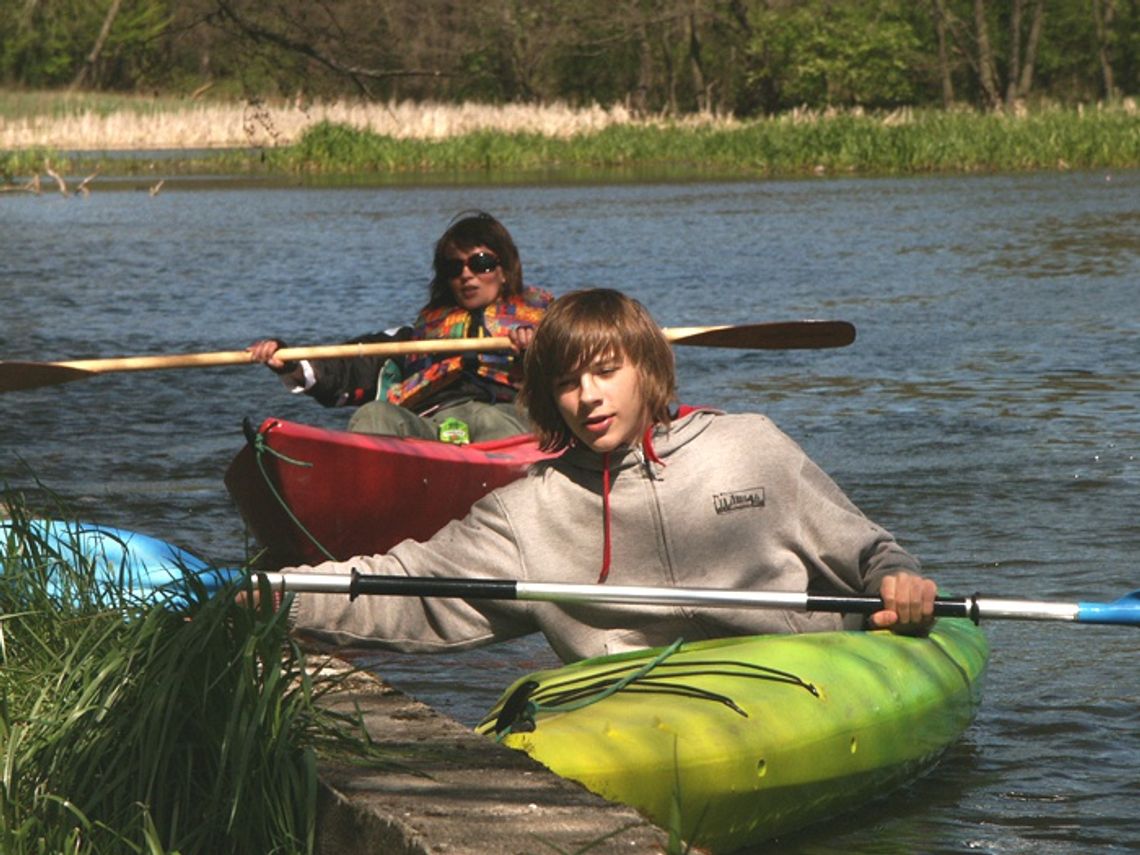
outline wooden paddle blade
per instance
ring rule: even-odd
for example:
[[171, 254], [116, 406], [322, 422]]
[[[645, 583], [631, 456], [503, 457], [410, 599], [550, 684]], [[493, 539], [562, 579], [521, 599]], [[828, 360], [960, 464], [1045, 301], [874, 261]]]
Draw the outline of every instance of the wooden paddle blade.
[[90, 375], [90, 371], [47, 363], [11, 361], [0, 361], [0, 392], [16, 391], [61, 384], [84, 378]]
[[800, 321], [694, 328], [675, 328], [666, 331], [674, 345], [715, 347], [744, 349], [813, 349], [842, 347], [850, 344], [855, 340], [856, 332], [854, 325], [844, 321], [806, 320]]

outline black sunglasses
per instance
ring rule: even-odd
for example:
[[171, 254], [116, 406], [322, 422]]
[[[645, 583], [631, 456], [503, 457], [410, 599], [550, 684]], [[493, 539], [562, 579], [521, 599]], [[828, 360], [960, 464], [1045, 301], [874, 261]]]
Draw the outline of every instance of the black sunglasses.
[[464, 267], [470, 269], [473, 274], [484, 274], [494, 270], [500, 266], [500, 261], [494, 254], [486, 252], [476, 252], [465, 260], [452, 258], [445, 259], [440, 263], [439, 272], [445, 278], [456, 278], [462, 274]]

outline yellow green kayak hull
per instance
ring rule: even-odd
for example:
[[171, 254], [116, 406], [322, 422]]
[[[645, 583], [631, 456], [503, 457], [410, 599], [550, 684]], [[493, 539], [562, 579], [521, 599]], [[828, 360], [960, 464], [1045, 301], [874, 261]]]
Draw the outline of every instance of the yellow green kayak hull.
[[808, 825], [877, 798], [928, 769], [970, 724], [980, 700], [980, 684], [989, 654], [984, 635], [969, 621], [943, 619], [926, 639], [907, 638], [883, 632], [843, 632], [724, 639], [685, 644], [671, 653], [658, 650], [598, 658], [526, 676], [509, 689], [481, 727], [508, 746], [526, 752], [559, 775], [577, 781], [607, 799], [629, 805], [690, 843], [725, 853]]

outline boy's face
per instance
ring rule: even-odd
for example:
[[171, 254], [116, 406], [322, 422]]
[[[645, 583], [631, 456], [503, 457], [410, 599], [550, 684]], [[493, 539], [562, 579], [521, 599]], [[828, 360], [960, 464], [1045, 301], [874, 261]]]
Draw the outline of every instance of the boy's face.
[[555, 379], [556, 404], [563, 419], [577, 438], [595, 452], [602, 453], [622, 447], [635, 445], [641, 438], [649, 422], [646, 404], [640, 392], [639, 376], [636, 367], [620, 353], [595, 360]]

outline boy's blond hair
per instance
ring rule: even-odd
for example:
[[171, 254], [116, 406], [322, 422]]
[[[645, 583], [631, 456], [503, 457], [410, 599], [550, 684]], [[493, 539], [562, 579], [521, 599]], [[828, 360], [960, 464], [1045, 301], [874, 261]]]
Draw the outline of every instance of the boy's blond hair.
[[527, 412], [541, 446], [545, 451], [558, 451], [574, 443], [576, 438], [557, 408], [557, 384], [560, 378], [618, 353], [635, 366], [638, 376], [638, 387], [653, 423], [670, 424], [669, 406], [675, 398], [676, 379], [672, 349], [661, 330], [641, 303], [613, 289], [592, 289], [569, 293], [555, 300], [547, 310], [525, 355], [523, 383], [517, 401]]

